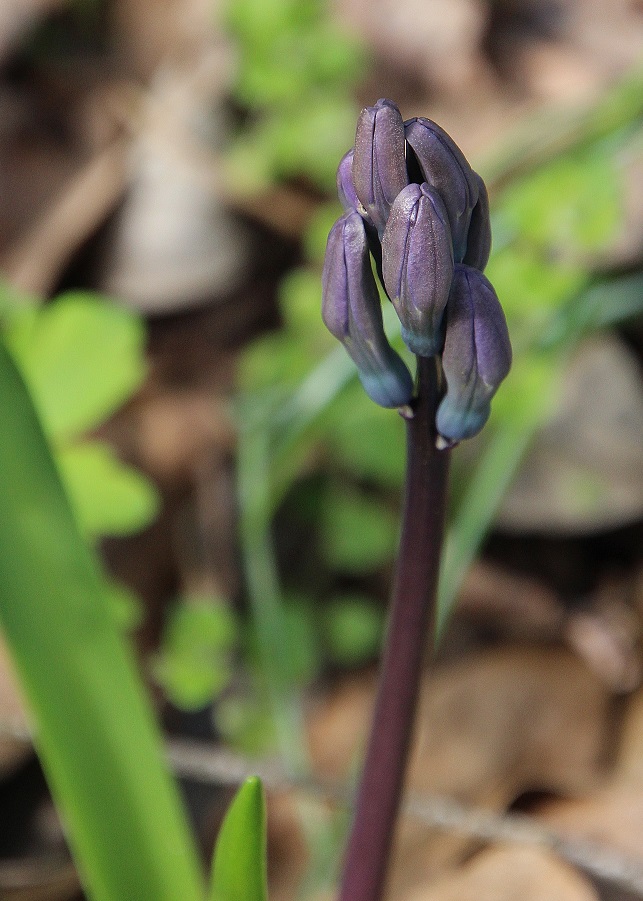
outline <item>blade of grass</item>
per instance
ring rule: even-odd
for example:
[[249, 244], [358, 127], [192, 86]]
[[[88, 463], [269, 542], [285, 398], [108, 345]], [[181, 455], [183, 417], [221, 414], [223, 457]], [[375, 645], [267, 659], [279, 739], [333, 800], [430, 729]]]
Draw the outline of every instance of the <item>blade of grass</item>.
[[203, 892], [196, 852], [175, 787], [163, 761], [162, 744], [131, 653], [117, 631], [97, 562], [80, 536], [48, 446], [27, 391], [7, 350], [0, 342], [0, 408], [4, 413], [0, 438], [0, 618], [34, 721], [37, 747], [53, 794], [66, 824], [70, 843], [89, 897], [96, 901], [135, 898], [141, 901], [202, 901]]
[[306, 756], [302, 745], [303, 723], [298, 690], [290, 683], [287, 666], [289, 651], [281, 591], [272, 543], [271, 528], [273, 510], [270, 500], [271, 488], [269, 446], [271, 430], [268, 423], [262, 421], [256, 424], [244, 422], [240, 431], [237, 458], [237, 479], [239, 502], [239, 524], [244, 568], [263, 673], [271, 707], [279, 750], [288, 768], [293, 774], [305, 772], [307, 768]]

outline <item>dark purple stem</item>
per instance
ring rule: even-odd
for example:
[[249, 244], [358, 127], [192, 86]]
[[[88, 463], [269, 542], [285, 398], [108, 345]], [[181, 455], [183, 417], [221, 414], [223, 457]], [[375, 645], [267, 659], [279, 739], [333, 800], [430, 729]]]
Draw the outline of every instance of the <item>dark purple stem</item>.
[[425, 649], [432, 642], [435, 625], [435, 599], [444, 525], [449, 451], [436, 449], [435, 412], [440, 396], [438, 365], [435, 358], [418, 358], [418, 394], [412, 418], [407, 419], [407, 468], [402, 530], [388, 629], [370, 738], [347, 851], [339, 901], [380, 901], [384, 891], [387, 869], [404, 779]]

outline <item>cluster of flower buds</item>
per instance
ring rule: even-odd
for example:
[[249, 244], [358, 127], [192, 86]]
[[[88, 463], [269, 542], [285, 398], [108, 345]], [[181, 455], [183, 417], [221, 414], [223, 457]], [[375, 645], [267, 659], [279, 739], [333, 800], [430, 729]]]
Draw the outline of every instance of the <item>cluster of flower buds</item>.
[[322, 280], [324, 322], [334, 336], [341, 341], [355, 363], [365, 391], [379, 405], [398, 408], [412, 401], [413, 383], [405, 363], [391, 347], [385, 335], [377, 285], [370, 257], [400, 320], [403, 342], [417, 357], [440, 355], [447, 388], [438, 408], [436, 426], [443, 445], [452, 445], [479, 432], [489, 416], [491, 398], [511, 367], [511, 349], [505, 318], [494, 289], [483, 274], [492, 247], [486, 186], [448, 134], [430, 120], [416, 117], [404, 123], [397, 105], [384, 98], [360, 113], [354, 147], [341, 160], [337, 175], [338, 194], [345, 211], [329, 234]]

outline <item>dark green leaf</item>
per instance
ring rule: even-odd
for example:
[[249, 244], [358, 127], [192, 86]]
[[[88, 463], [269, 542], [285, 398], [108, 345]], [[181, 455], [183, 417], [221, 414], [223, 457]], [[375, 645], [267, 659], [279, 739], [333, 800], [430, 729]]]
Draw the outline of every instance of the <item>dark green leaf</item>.
[[322, 611], [322, 623], [329, 656], [334, 663], [346, 666], [355, 666], [365, 662], [377, 655], [382, 637], [384, 621], [383, 611], [377, 607], [371, 599], [358, 595], [347, 595], [334, 598]]
[[395, 553], [398, 530], [396, 518], [382, 502], [368, 497], [338, 484], [331, 489], [325, 499], [321, 513], [322, 547], [327, 561], [334, 569], [357, 573], [367, 572], [392, 560]]

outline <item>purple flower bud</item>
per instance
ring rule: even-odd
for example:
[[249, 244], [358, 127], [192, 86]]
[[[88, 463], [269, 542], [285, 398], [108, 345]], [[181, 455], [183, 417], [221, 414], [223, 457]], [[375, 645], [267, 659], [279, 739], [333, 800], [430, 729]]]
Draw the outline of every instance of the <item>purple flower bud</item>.
[[478, 200], [472, 211], [468, 233], [466, 251], [463, 262], [467, 265], [483, 271], [487, 264], [490, 255], [492, 238], [489, 214], [489, 201], [486, 187], [481, 177], [474, 172], [479, 188]]
[[392, 206], [382, 242], [382, 269], [385, 286], [399, 316], [403, 340], [412, 352], [421, 356], [432, 356], [440, 351], [443, 338], [441, 325], [453, 277], [453, 250], [447, 212], [439, 193], [425, 184], [410, 184], [401, 191]]
[[363, 109], [358, 120], [352, 169], [354, 188], [363, 209], [374, 225], [381, 239], [385, 227], [391, 205], [398, 194], [408, 183], [406, 166], [404, 124], [398, 108], [391, 100], [379, 99], [375, 106]]
[[359, 213], [352, 211], [345, 214], [335, 223], [329, 235], [322, 275], [322, 318], [329, 331], [342, 343], [355, 363], [363, 386], [370, 398], [383, 407], [398, 407], [409, 403], [413, 392], [413, 383], [408, 369], [400, 357], [390, 346], [384, 332], [380, 300], [371, 265], [364, 222]]
[[340, 201], [345, 211], [357, 210], [360, 206], [360, 202], [355, 191], [352, 175], [352, 167], [354, 151], [351, 149], [342, 157], [337, 170], [337, 190]]
[[[422, 179], [438, 191], [446, 207], [453, 240], [455, 262], [462, 262], [467, 248], [467, 235], [471, 213], [478, 199], [478, 185], [473, 172], [461, 151], [447, 133], [432, 121], [425, 118], [414, 118], [405, 122], [405, 136], [419, 167]], [[413, 160], [409, 160], [410, 172]]]
[[447, 384], [447, 391], [438, 408], [436, 422], [438, 432], [450, 445], [479, 433], [489, 416], [491, 398], [510, 369], [512, 352], [505, 317], [493, 287], [481, 272], [466, 265], [456, 265], [446, 313], [446, 333], [442, 362]]

